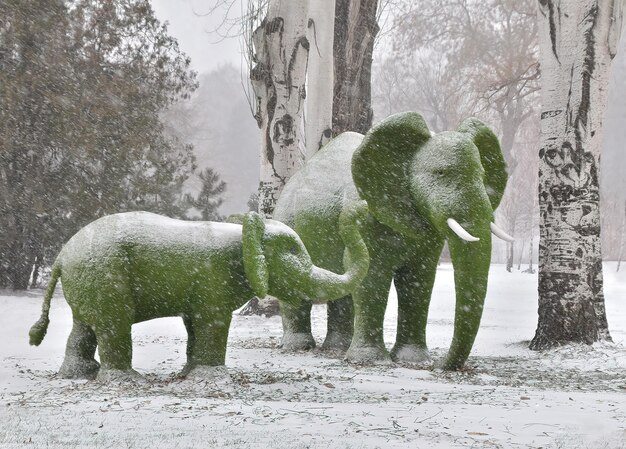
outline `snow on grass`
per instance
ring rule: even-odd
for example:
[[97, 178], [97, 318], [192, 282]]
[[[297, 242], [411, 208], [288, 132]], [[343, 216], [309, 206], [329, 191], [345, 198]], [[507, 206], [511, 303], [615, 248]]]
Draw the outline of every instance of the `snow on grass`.
[[[526, 348], [536, 326], [537, 275], [505, 272], [503, 266], [493, 265], [483, 323], [466, 371], [451, 373], [395, 365], [357, 366], [346, 364], [341, 358], [316, 351], [308, 353], [284, 353], [278, 348], [281, 332], [280, 318], [234, 316], [228, 348], [227, 369], [210, 371], [183, 380], [175, 375], [184, 365], [186, 335], [180, 318], [159, 319], [133, 326], [134, 366], [145, 378], [137, 382], [110, 384], [59, 379], [54, 376], [62, 361], [65, 342], [71, 327], [71, 314], [60, 293], [53, 298], [49, 332], [41, 347], [28, 347], [28, 328], [39, 316], [42, 292], [34, 291], [24, 293], [0, 292], [0, 448], [326, 448], [578, 448], [626, 449], [626, 272], [616, 273], [614, 264], [605, 266], [607, 311], [614, 343], [569, 346], [537, 354]], [[454, 296], [451, 265], [440, 265], [431, 310], [428, 339], [435, 360], [443, 359], [452, 334]], [[395, 334], [396, 300], [392, 291], [385, 323], [385, 339], [390, 346]], [[314, 310], [314, 335], [321, 344], [325, 330], [325, 307], [315, 305]]]

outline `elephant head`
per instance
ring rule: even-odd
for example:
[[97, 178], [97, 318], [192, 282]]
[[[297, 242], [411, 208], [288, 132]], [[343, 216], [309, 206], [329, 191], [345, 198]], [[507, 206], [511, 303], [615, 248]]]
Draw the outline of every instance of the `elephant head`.
[[366, 276], [369, 265], [369, 256], [367, 248], [359, 232], [359, 223], [367, 216], [367, 206], [364, 200], [350, 208], [343, 211], [339, 223], [339, 232], [345, 244], [344, 263], [346, 270], [345, 274], [337, 274], [314, 265], [309, 254], [299, 236], [285, 224], [272, 220], [265, 220], [257, 213], [250, 213], [243, 217], [243, 242], [244, 270], [255, 294], [260, 297], [270, 294], [279, 297], [287, 303], [294, 305], [305, 299], [327, 301], [337, 299], [347, 295], [354, 291]]
[[360, 196], [367, 201], [371, 214], [381, 222], [399, 233], [419, 239], [447, 240], [455, 273], [456, 307], [453, 340], [444, 365], [445, 369], [457, 369], [462, 367], [469, 354], [479, 327], [486, 291], [491, 252], [491, 232], [507, 240], [511, 238], [493, 224], [494, 211], [501, 200], [507, 181], [506, 165], [496, 137], [483, 123], [474, 118], [467, 119], [454, 131], [431, 135], [422, 117], [417, 113], [401, 113], [384, 120], [367, 134], [352, 158], [352, 176]]

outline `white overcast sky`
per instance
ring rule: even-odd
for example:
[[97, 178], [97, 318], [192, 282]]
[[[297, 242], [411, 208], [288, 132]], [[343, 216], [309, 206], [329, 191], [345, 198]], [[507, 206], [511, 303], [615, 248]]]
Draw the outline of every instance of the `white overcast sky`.
[[[169, 22], [168, 28], [171, 35], [176, 37], [182, 50], [192, 58], [192, 67], [199, 72], [207, 72], [225, 63], [231, 63], [237, 67], [241, 65], [241, 52], [238, 38], [221, 39], [217, 34], [211, 33], [223, 20], [224, 10], [210, 15], [206, 14], [215, 0], [151, 0], [152, 5], [158, 19]], [[236, 11], [231, 13], [231, 17], [235, 17]], [[238, 6], [240, 2], [236, 0], [234, 5]]]

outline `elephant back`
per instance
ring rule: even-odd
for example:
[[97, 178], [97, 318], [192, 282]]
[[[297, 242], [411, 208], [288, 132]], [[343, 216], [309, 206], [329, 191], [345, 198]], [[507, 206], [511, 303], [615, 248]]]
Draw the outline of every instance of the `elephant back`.
[[363, 139], [363, 135], [351, 132], [345, 132], [333, 139], [308, 160], [304, 167], [293, 176], [286, 184], [276, 205], [273, 218], [293, 227], [297, 216], [304, 212], [319, 214], [325, 216], [330, 213], [338, 215], [344, 196], [352, 194], [356, 199], [356, 191], [350, 175], [350, 166], [353, 153]]
[[75, 234], [64, 246], [58, 258], [64, 267], [117, 255], [121, 249], [125, 252], [132, 248], [143, 247], [150, 251], [161, 252], [204, 252], [207, 248], [228, 247], [239, 244], [241, 237], [241, 227], [235, 224], [210, 222], [178, 220], [152, 213], [136, 211], [109, 215], [101, 218], [87, 225]]
[[343, 270], [343, 245], [338, 232], [338, 222], [340, 213], [346, 201], [357, 201], [358, 197], [350, 172], [352, 155], [363, 139], [363, 135], [352, 132], [345, 132], [330, 141], [312, 157], [307, 162], [304, 167], [287, 182], [276, 205], [273, 218], [286, 224], [294, 229], [302, 239], [310, 253], [314, 263], [328, 269], [339, 271]]

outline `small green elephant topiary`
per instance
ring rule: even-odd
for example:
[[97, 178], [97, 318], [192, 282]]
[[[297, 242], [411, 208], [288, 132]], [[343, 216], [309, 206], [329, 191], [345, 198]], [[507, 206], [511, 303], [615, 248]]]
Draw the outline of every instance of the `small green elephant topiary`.
[[[277, 221], [262, 219], [256, 212], [243, 216], [242, 224], [176, 220], [146, 212], [130, 212], [103, 217], [84, 227], [66, 243], [53, 265], [51, 281], [45, 294], [41, 319], [30, 329], [30, 343], [38, 346], [42, 341], [48, 328], [50, 303], [57, 281], [61, 278], [64, 294], [73, 314], [73, 327], [67, 342], [65, 357], [59, 373], [61, 377], [105, 379], [136, 374], [132, 369], [131, 324], [161, 317], [182, 316], [188, 333], [186, 374], [195, 367], [224, 365], [231, 314], [253, 296], [270, 294], [281, 297], [285, 303], [294, 306], [307, 299], [332, 300], [346, 295], [356, 288], [367, 273], [369, 262], [368, 251], [358, 231], [358, 221], [366, 216], [366, 206], [363, 202], [341, 216], [340, 233], [346, 246], [347, 271], [340, 275], [315, 266], [299, 236], [289, 227]], [[101, 365], [94, 359], [96, 346], [99, 350]]]

